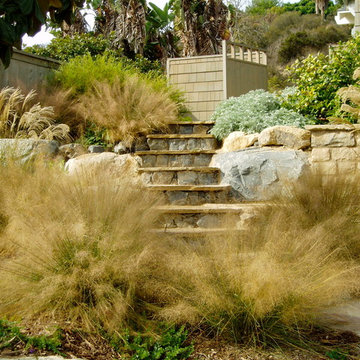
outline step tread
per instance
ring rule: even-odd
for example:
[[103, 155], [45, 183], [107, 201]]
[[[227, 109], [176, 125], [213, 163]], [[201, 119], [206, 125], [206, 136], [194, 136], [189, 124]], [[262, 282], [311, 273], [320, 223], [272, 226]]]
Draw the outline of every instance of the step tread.
[[228, 185], [147, 185], [147, 188], [151, 190], [166, 191], [217, 191], [230, 190], [232, 186]]
[[200, 205], [170, 205], [158, 206], [156, 209], [161, 212], [166, 213], [182, 214], [189, 213], [189, 214], [196, 213], [231, 213], [229, 212], [237, 213], [242, 211], [246, 209], [260, 207], [267, 205], [265, 203], [251, 202], [243, 202], [245, 203], [227, 204], [212, 204], [212, 203]]
[[188, 155], [195, 154], [193, 155], [202, 154], [215, 154], [217, 150], [144, 150], [146, 151], [141, 151], [135, 152], [135, 155]]
[[139, 168], [138, 171], [141, 172], [157, 172], [178, 171], [178, 172], [182, 171], [186, 171], [207, 172], [215, 172], [220, 171], [220, 169], [215, 167], [201, 166], [197, 167], [151, 167]]
[[156, 233], [162, 234], [183, 235], [202, 235], [221, 234], [231, 232], [231, 233], [235, 232], [239, 232], [243, 230], [235, 228], [164, 228], [162, 229], [154, 229], [153, 231]]
[[146, 136], [149, 139], [194, 139], [192, 138], [199, 139], [215, 139], [213, 135], [209, 134], [151, 134]]
[[172, 121], [174, 122], [170, 122], [167, 124], [174, 125], [214, 125], [215, 123], [215, 121]]

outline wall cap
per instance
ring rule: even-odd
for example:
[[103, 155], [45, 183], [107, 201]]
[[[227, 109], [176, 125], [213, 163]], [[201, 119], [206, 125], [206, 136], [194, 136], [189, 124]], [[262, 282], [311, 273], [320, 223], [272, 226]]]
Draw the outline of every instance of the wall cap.
[[334, 125], [309, 125], [305, 126], [305, 129], [311, 131], [349, 131], [360, 130], [360, 128], [359, 124], [353, 125], [355, 124], [336, 124]]

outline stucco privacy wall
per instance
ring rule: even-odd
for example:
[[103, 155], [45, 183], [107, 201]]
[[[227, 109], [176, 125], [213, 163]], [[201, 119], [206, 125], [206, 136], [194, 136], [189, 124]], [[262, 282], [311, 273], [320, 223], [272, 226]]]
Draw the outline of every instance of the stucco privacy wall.
[[339, 125], [320, 125], [308, 126], [305, 128], [311, 132], [311, 156], [309, 158], [313, 168], [323, 174], [328, 175], [335, 175], [340, 174], [351, 175], [360, 172], [360, 125], [356, 124], [352, 125], [344, 124]]
[[222, 101], [232, 96], [238, 96], [246, 93], [251, 90], [262, 88], [267, 89], [267, 76], [266, 55], [264, 51], [251, 49], [239, 44], [223, 41], [223, 54], [219, 55], [191, 57], [183, 58], [168, 59], [167, 68], [169, 83], [174, 85], [185, 92], [186, 101], [186, 105], [192, 113], [193, 120], [200, 120], [204, 121], [209, 120], [217, 105]]
[[20, 87], [25, 91], [38, 88], [39, 86], [44, 80], [51, 70], [56, 69], [61, 63], [52, 59], [30, 54], [15, 49], [11, 61], [10, 66], [6, 69], [0, 64], [0, 88], [7, 86]]

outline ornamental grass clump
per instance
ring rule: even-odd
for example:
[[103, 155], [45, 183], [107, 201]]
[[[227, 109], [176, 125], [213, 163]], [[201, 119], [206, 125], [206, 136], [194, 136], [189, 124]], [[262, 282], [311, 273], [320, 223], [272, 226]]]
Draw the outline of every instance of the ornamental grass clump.
[[241, 96], [230, 98], [221, 103], [215, 110], [210, 120], [215, 121], [215, 125], [211, 131], [212, 135], [219, 139], [223, 139], [234, 131], [243, 131], [247, 133], [254, 133], [259, 132], [268, 127], [279, 125], [304, 126], [308, 120], [298, 113], [281, 107], [280, 101], [275, 95], [263, 90], [255, 90]]
[[54, 168], [41, 165], [29, 171], [16, 165], [0, 169], [0, 183], [5, 195], [3, 210], [8, 218], [8, 222], [0, 239], [0, 248], [9, 249], [0, 254], [0, 319], [5, 317], [23, 319], [30, 322], [37, 320], [46, 324], [57, 324], [66, 328], [89, 330], [93, 331], [101, 328], [110, 331], [130, 326], [140, 329], [144, 326], [143, 314], [147, 309], [138, 285], [148, 277], [146, 267], [142, 265], [150, 254], [149, 246], [157, 240], [150, 230], [156, 217], [151, 207], [157, 201], [138, 185], [125, 180], [116, 183], [108, 181], [102, 176], [71, 177]]
[[69, 140], [69, 127], [65, 124], [55, 124], [53, 107], [42, 107], [39, 103], [35, 103], [36, 93], [33, 89], [26, 96], [22, 94], [21, 90], [17, 88], [5, 87], [0, 92], [0, 137], [7, 138], [28, 138], [65, 141]]
[[135, 75], [128, 78], [125, 82], [116, 81], [112, 84], [106, 83], [97, 83], [93, 88], [93, 92], [82, 95], [79, 99], [78, 110], [85, 118], [104, 130], [106, 140], [112, 143], [123, 141], [130, 146], [135, 139], [141, 135], [145, 135], [155, 130], [165, 130], [169, 123], [177, 119], [177, 107], [175, 103], [170, 100], [166, 92], [154, 91], [148, 84]]
[[260, 345], [305, 344], [306, 335], [317, 322], [325, 309], [351, 299], [359, 291], [359, 210], [360, 190], [344, 179], [330, 179], [323, 184], [313, 175], [303, 183], [289, 188], [287, 194], [268, 206], [258, 208], [256, 223], [239, 233], [229, 232], [226, 236], [209, 238], [200, 244], [174, 243], [166, 250], [168, 269], [164, 273], [168, 277], [163, 283], [164, 305], [159, 312], [160, 318], [177, 323], [189, 323], [210, 332], [243, 342]]

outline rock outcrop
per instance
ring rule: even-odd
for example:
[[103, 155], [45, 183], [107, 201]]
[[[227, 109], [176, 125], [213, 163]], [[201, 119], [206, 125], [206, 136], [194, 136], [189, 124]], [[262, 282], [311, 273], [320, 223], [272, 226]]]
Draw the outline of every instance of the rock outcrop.
[[136, 157], [129, 154], [119, 155], [109, 152], [87, 154], [68, 160], [65, 165], [65, 170], [67, 170], [70, 175], [80, 175], [78, 176], [100, 174], [105, 177], [116, 179], [126, 176], [134, 179], [134, 181], [140, 181], [140, 178], [137, 172], [139, 165], [139, 159]]
[[227, 184], [231, 185], [235, 193], [246, 200], [268, 200], [276, 194], [279, 194], [287, 183], [296, 181], [309, 171], [309, 164], [307, 155], [302, 150], [275, 150], [263, 148], [253, 148], [226, 153], [216, 154], [212, 160], [211, 165], [220, 169], [222, 176], [221, 184]]
[[229, 152], [238, 150], [246, 148], [251, 146], [255, 144], [258, 140], [258, 135], [260, 134], [248, 134], [248, 135], [241, 131], [237, 131], [230, 133], [224, 140], [222, 148], [220, 152]]
[[59, 150], [59, 145], [57, 141], [40, 140], [32, 139], [0, 139], [0, 157], [11, 159], [22, 162], [23, 163], [36, 158], [37, 157], [42, 157], [48, 159], [52, 159], [58, 154]]

